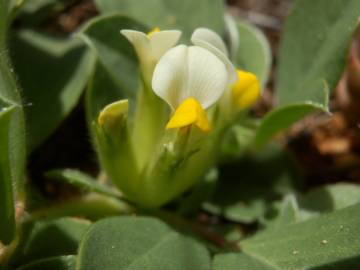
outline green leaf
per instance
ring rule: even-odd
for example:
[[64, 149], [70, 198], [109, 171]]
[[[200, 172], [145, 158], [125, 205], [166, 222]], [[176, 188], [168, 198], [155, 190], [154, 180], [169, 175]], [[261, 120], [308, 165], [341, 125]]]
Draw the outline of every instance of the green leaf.
[[151, 29], [156, 27], [160, 27], [160, 29], [178, 29], [183, 32], [182, 39], [188, 41], [195, 28], [202, 27], [207, 27], [214, 30], [220, 34], [224, 34], [224, 5], [222, 0], [184, 0], [180, 1], [176, 0], [149, 0], [145, 1], [139, 0], [125, 0], [121, 1], [113, 0], [96, 0], [95, 2], [100, 12], [107, 13], [120, 12], [137, 20], [146, 24]]
[[276, 93], [280, 106], [265, 117], [260, 127], [255, 140], [256, 146], [261, 146], [268, 142], [276, 133], [289, 127], [291, 124], [317, 109], [328, 111], [328, 102], [330, 93], [335, 87], [344, 69], [349, 45], [353, 34], [357, 27], [360, 14], [360, 2], [356, 0], [322, 0], [314, 2], [298, 0], [294, 6], [293, 11], [288, 18], [285, 28], [279, 56], [279, 67], [277, 73], [277, 82]]
[[31, 263], [24, 265], [16, 269], [17, 270], [70, 270], [75, 270], [76, 268], [76, 256], [72, 255], [67, 255], [69, 256], [63, 256], [48, 258], [31, 262]]
[[236, 124], [231, 127], [226, 133], [222, 140], [221, 145], [221, 156], [218, 160], [223, 161], [233, 160], [240, 157], [248, 150], [249, 146], [251, 146], [255, 136], [255, 127], [251, 126], [247, 126], [242, 124]]
[[257, 153], [250, 153], [244, 156], [235, 163], [221, 167], [219, 178], [215, 192], [211, 200], [204, 205], [205, 209], [215, 214], [219, 214], [232, 221], [250, 223], [256, 221], [265, 214], [269, 205], [272, 201], [279, 200], [285, 194], [294, 190], [297, 185], [298, 177], [291, 157], [283, 149], [276, 145], [272, 145]]
[[181, 201], [179, 205], [178, 214], [183, 215], [187, 214], [187, 215], [196, 213], [204, 202], [208, 200], [214, 192], [218, 178], [218, 172], [217, 168], [213, 168], [208, 171], [206, 175], [194, 186], [189, 195], [184, 197]]
[[56, 256], [76, 254], [80, 240], [90, 223], [88, 221], [71, 218], [63, 218], [59, 219], [49, 220], [29, 221], [23, 224], [20, 241], [11, 259], [10, 264], [16, 266], [22, 265], [32, 261]]
[[171, 229], [165, 224], [160, 221], [153, 218], [135, 217], [115, 217], [102, 220], [94, 224], [84, 237], [79, 250], [78, 261], [78, 270], [106, 269], [109, 270], [136, 269], [153, 270], [164, 269], [168, 270], [183, 269], [187, 269], [206, 270], [210, 269], [210, 257], [205, 247], [190, 238], [186, 237]]
[[345, 183], [338, 183], [315, 188], [304, 194], [299, 193], [295, 196], [292, 194], [286, 196], [282, 202], [275, 202], [272, 208], [267, 212], [266, 217], [262, 222], [268, 229], [269, 225], [273, 228], [281, 228], [282, 226], [316, 217], [322, 214], [330, 212], [360, 203], [360, 185]]
[[279, 67], [277, 77], [278, 81], [276, 94], [279, 100], [280, 105], [286, 105], [294, 103], [307, 102], [311, 102], [327, 106], [324, 102], [324, 94], [320, 89], [309, 87], [315, 82], [321, 80], [325, 81], [330, 91], [334, 89], [344, 69], [348, 48], [353, 34], [357, 28], [360, 14], [360, 1], [356, 0], [329, 0], [307, 1], [298, 0], [295, 4], [292, 12], [288, 18], [285, 27], [279, 57]]
[[10, 163], [9, 159], [10, 143], [9, 133], [11, 117], [14, 111], [14, 106], [9, 108], [4, 108], [0, 113], [0, 207], [1, 205], [0, 214], [0, 240], [7, 244], [12, 240], [15, 234], [15, 222], [14, 195], [12, 183]]
[[241, 69], [255, 73], [263, 86], [265, 85], [268, 79], [271, 66], [271, 53], [270, 46], [266, 38], [260, 29], [250, 24], [243, 21], [237, 21], [237, 29], [239, 33], [239, 46], [237, 52], [235, 61]]
[[215, 256], [213, 263], [213, 270], [237, 270], [241, 269], [248, 270], [277, 270], [278, 268], [273, 267], [270, 265], [246, 254], [238, 253], [240, 254], [233, 253], [229, 253], [231, 254], [220, 254]]
[[262, 120], [258, 128], [253, 142], [256, 147], [261, 147], [267, 144], [275, 135], [291, 126], [295, 122], [312, 112], [316, 110], [324, 110], [324, 108], [320, 107], [316, 104], [308, 103], [301, 103], [297, 104], [293, 104], [276, 108], [267, 114]]
[[328, 185], [314, 189], [303, 195], [298, 195], [297, 198], [301, 209], [300, 212], [300, 219], [304, 220], [313, 217], [317, 216], [320, 214], [329, 212], [359, 203], [360, 203], [360, 186], [355, 184], [345, 183], [340, 183], [338, 184]]
[[57, 170], [53, 170], [45, 173], [45, 176], [51, 178], [65, 181], [72, 185], [78, 187], [87, 191], [94, 192], [101, 194], [118, 198], [120, 194], [106, 186], [100, 183], [95, 179], [88, 175], [78, 170], [70, 169], [59, 169]]
[[242, 249], [246, 254], [272, 266], [276, 269], [308, 269], [314, 267], [325, 267], [322, 269], [351, 269], [360, 263], [360, 217], [358, 214], [360, 210], [360, 203], [310, 220], [285, 226], [280, 230], [266, 230], [242, 242], [241, 243]]
[[5, 37], [6, 37], [7, 25], [7, 17], [8, 5], [8, 1], [6, 0], [0, 0], [0, 45], [2, 50], [4, 49]]
[[115, 101], [126, 98], [126, 94], [124, 92], [121, 87], [118, 86], [114, 80], [110, 75], [106, 69], [98, 62], [96, 65], [94, 74], [90, 80], [86, 91], [85, 104], [88, 127], [91, 128], [93, 123], [97, 118], [99, 116], [99, 112], [107, 105]]
[[108, 16], [102, 16], [94, 19], [84, 26], [79, 35], [85, 42], [97, 54], [98, 61], [94, 75], [88, 87], [86, 100], [87, 114], [89, 125], [96, 118], [100, 110], [105, 106], [112, 102], [122, 98], [135, 99], [139, 86], [140, 76], [138, 68], [138, 62], [134, 50], [129, 42], [120, 34], [120, 30], [126, 28], [144, 31], [144, 27], [138, 23], [126, 17], [119, 15], [110, 15]]
[[101, 218], [117, 215], [126, 214], [130, 214], [134, 213], [134, 209], [128, 204], [118, 199], [113, 198], [108, 196], [92, 193], [75, 199], [69, 200], [56, 204], [40, 208], [35, 209], [31, 213], [33, 217], [42, 218], [57, 218], [67, 216], [79, 216], [84, 217], [91, 220], [97, 220]]
[[299, 211], [297, 202], [295, 196], [291, 195], [285, 197], [282, 204], [279, 215], [276, 219], [274, 225], [279, 228], [283, 227], [282, 226], [294, 223], [298, 220], [298, 211]]
[[124, 88], [125, 93], [130, 96], [135, 96], [138, 85], [139, 75], [137, 59], [136, 55], [132, 46], [124, 36], [120, 34], [120, 29], [132, 29], [142, 31], [144, 31], [144, 26], [129, 18], [119, 15], [109, 15], [95, 18], [85, 25], [79, 35], [96, 53], [100, 61], [112, 77], [114, 81]]
[[299, 221], [299, 207], [296, 198], [293, 194], [288, 194], [290, 195], [285, 196], [281, 202], [275, 202], [273, 207], [266, 215], [266, 219], [262, 220], [262, 223], [268, 228], [275, 228], [282, 229], [283, 226], [291, 224]]
[[[26, 108], [28, 132], [29, 139], [28, 144], [31, 151], [41, 144], [58, 126], [61, 122], [71, 111], [77, 103], [92, 72], [94, 63], [94, 55], [77, 39], [57, 38], [53, 37], [30, 30], [24, 30], [15, 34], [12, 40], [11, 47], [12, 57], [18, 77], [20, 83], [22, 87], [26, 102], [30, 104]], [[29, 69], [29, 63], [37, 63], [33, 65]]]
[[0, 195], [1, 199], [0, 208], [0, 241], [7, 244], [13, 239], [15, 232], [15, 227], [14, 201], [22, 196], [23, 188], [23, 178], [25, 163], [25, 142], [24, 119], [20, 96], [16, 84], [12, 68], [9, 62], [6, 44], [7, 19], [9, 5], [8, 1], [0, 0], [0, 115], [0, 134]]

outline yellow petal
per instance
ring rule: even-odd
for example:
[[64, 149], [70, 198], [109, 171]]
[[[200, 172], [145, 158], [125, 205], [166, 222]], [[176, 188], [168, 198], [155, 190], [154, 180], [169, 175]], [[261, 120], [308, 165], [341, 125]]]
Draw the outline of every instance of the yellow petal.
[[209, 122], [205, 111], [200, 104], [195, 98], [189, 97], [182, 102], [175, 111], [175, 112], [169, 121], [166, 127], [168, 129], [185, 127], [194, 124], [203, 131], [207, 132], [211, 131], [211, 127]]
[[255, 103], [260, 95], [260, 84], [255, 74], [248, 72], [237, 70], [238, 79], [236, 83], [232, 87], [232, 96], [235, 103], [239, 109], [244, 109], [249, 107]]
[[148, 31], [147, 35], [150, 39], [151, 38], [153, 34], [158, 33], [156, 32], [160, 32], [160, 28], [158, 27], [153, 28], [149, 33]]

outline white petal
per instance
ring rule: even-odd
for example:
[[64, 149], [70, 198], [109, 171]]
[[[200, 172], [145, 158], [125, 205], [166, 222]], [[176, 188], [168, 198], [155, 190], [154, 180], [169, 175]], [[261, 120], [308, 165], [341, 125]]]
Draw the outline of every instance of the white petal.
[[202, 105], [205, 110], [217, 101], [224, 92], [227, 86], [228, 74], [224, 63], [217, 57], [207, 50], [200, 47], [194, 46], [188, 47], [184, 45], [181, 45], [169, 50], [160, 60], [155, 68], [152, 83], [153, 88], [156, 94], [163, 99], [174, 109], [178, 107], [182, 101], [188, 97], [192, 97], [198, 100]]
[[189, 73], [188, 82], [188, 96], [191, 96], [197, 99], [202, 105], [205, 110], [216, 102], [222, 95], [226, 89], [228, 81], [228, 73], [226, 67], [222, 61], [213, 54], [205, 49], [197, 46], [189, 46], [188, 61], [188, 75]]
[[[200, 28], [194, 32], [191, 38], [192, 43], [208, 50], [217, 56], [225, 65], [228, 71], [228, 84], [230, 85], [236, 82], [237, 80], [237, 76], [236, 69], [228, 58], [226, 53], [220, 48], [223, 46], [219, 46], [218, 42], [212, 42], [219, 37], [220, 41], [222, 39], [214, 32], [210, 30], [205, 31], [204, 28]], [[216, 35], [217, 37], [216, 39], [215, 37]], [[209, 37], [212, 36], [212, 38]]]
[[186, 82], [187, 72], [187, 52], [188, 48], [184, 45], [178, 45], [167, 52], [159, 61], [155, 68], [153, 75], [152, 82], [152, 86], [154, 91], [158, 96], [164, 100], [174, 109], [180, 104], [182, 98], [183, 92], [184, 83]]
[[151, 48], [150, 41], [146, 34], [142, 32], [133, 30], [120, 30], [121, 34], [123, 35], [131, 42], [134, 47], [137, 54], [140, 60], [143, 61], [149, 58], [151, 54]]
[[173, 30], [164, 30], [166, 31], [162, 31], [154, 33], [150, 38], [150, 42], [152, 50], [153, 55], [156, 60], [159, 60], [163, 54], [174, 46], [178, 41], [181, 35], [181, 31]]
[[228, 56], [228, 52], [225, 44], [220, 36], [215, 32], [207, 28], [199, 28], [194, 31], [192, 35], [191, 40], [196, 46], [198, 44], [194, 43], [199, 40], [201, 40], [210, 44], [219, 50], [227, 56]]

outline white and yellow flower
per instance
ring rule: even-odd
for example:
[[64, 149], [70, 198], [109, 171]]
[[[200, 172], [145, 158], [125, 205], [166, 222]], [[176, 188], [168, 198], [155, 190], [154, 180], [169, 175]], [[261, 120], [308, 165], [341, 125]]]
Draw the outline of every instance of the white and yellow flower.
[[228, 51], [225, 44], [219, 35], [215, 32], [209, 29], [205, 28], [199, 28], [194, 31], [191, 37], [192, 43], [198, 46], [206, 49], [216, 55], [225, 65], [227, 69], [230, 76], [228, 81], [230, 85], [237, 81], [236, 70], [234, 66], [231, 62], [228, 57]]
[[121, 34], [125, 36], [132, 44], [138, 56], [142, 71], [146, 79], [150, 79], [154, 68], [159, 59], [163, 56], [163, 54], [171, 48], [176, 45], [181, 35], [181, 31], [175, 30], [165, 30], [161, 32], [159, 28], [155, 28], [147, 34], [139, 31], [131, 30], [120, 30]]
[[224, 63], [215, 55], [209, 51], [199, 46], [191, 46], [179, 45], [166, 53], [160, 60], [155, 68], [152, 81], [152, 86], [155, 93], [161, 98], [168, 103], [171, 108], [175, 111], [167, 125], [167, 128], [180, 128], [192, 125], [196, 126], [205, 132], [211, 129], [205, 110], [215, 103], [222, 96], [228, 85], [230, 75]]
[[218, 34], [211, 30], [206, 28], [200, 28], [195, 30], [190, 40], [196, 45], [205, 48], [213, 53], [219, 57], [224, 63], [227, 67], [229, 74], [232, 74], [234, 76], [229, 80], [230, 84], [229, 86], [230, 90], [229, 92], [228, 90], [224, 98], [227, 99], [224, 106], [229, 106], [229, 102], [233, 104], [237, 109], [242, 110], [248, 108], [256, 102], [260, 95], [260, 84], [258, 79], [255, 74], [245, 71], [238, 69], [234, 73], [235, 68], [231, 62], [228, 57], [228, 53], [226, 46], [221, 38]]
[[[180, 36], [180, 31], [160, 31], [156, 29], [148, 34], [131, 30], [120, 31], [133, 45], [138, 56], [143, 77], [145, 81], [137, 96], [135, 112], [128, 115], [129, 107], [129, 100], [121, 100], [110, 104], [101, 111], [94, 127], [100, 160], [109, 177], [129, 200], [145, 207], [158, 207], [170, 201], [195, 184], [216, 161], [219, 142], [225, 132], [218, 132], [230, 127], [240, 110], [247, 108], [255, 102], [260, 92], [260, 83], [254, 74], [237, 70], [228, 58], [229, 53], [221, 38], [214, 32], [205, 28], [198, 28], [191, 37], [193, 46], [179, 45], [174, 47]], [[179, 132], [164, 133], [164, 126], [168, 129], [180, 129]], [[207, 110], [216, 103], [213, 113], [209, 118]], [[193, 126], [201, 132], [186, 132]], [[214, 125], [214, 132], [209, 136], [201, 131], [209, 132]], [[173, 112], [169, 118], [167, 103]]]

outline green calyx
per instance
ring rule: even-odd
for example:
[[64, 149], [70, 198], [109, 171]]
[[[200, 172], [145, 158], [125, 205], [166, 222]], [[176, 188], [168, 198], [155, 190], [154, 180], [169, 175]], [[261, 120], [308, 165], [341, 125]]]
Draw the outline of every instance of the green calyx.
[[[166, 130], [162, 124], [160, 131], [153, 130], [153, 138], [146, 137], [149, 123], [144, 121], [137, 121], [132, 127], [128, 119], [128, 100], [121, 100], [105, 107], [99, 115], [98, 120], [94, 125], [96, 137], [97, 148], [101, 163], [109, 178], [123, 193], [126, 199], [144, 207], [153, 208], [161, 206], [175, 198], [195, 184], [215, 162], [213, 136], [204, 133], [196, 127], [192, 126], [184, 130]], [[145, 145], [146, 140], [151, 144], [141, 152], [140, 145]], [[143, 136], [137, 132], [142, 129], [144, 130]], [[146, 149], [151, 149], [151, 152], [146, 153]], [[144, 118], [151, 119], [149, 114]], [[149, 112], [151, 108], [145, 108]], [[154, 120], [157, 118], [153, 114]], [[141, 156], [142, 152], [146, 156]]]

